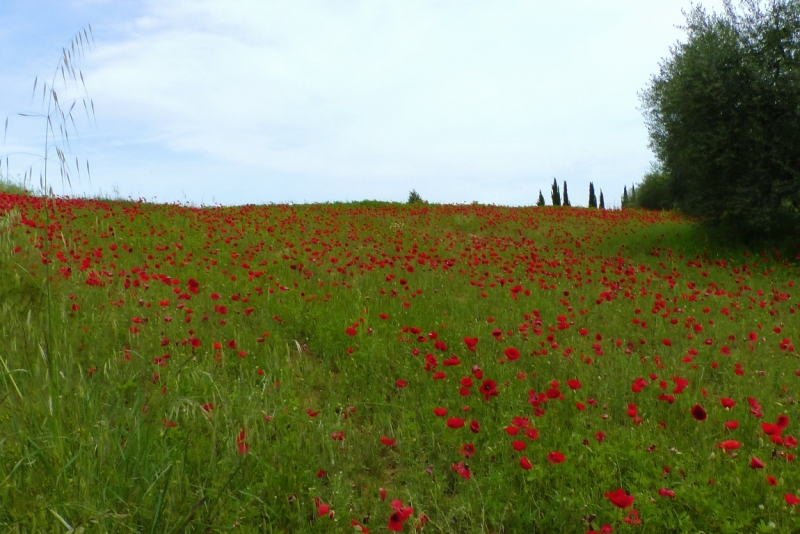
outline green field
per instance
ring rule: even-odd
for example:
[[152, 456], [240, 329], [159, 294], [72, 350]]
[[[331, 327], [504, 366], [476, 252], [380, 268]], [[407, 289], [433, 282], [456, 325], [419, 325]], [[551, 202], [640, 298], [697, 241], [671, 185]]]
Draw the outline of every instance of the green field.
[[799, 268], [773, 249], [751, 250], [713, 245], [689, 222], [671, 213], [573, 208], [511, 208], [476, 205], [407, 205], [380, 203], [207, 207], [70, 199], [53, 200], [0, 193], [0, 529], [4, 532], [403, 532], [491, 533], [612, 531], [617, 532], [798, 532], [797, 403], [800, 368], [800, 304], [794, 299]]

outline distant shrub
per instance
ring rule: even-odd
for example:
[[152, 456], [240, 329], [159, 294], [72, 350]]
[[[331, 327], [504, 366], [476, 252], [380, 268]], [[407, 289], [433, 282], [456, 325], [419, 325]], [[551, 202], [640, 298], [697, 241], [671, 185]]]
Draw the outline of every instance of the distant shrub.
[[675, 208], [675, 202], [672, 190], [672, 183], [670, 174], [659, 168], [654, 168], [644, 176], [642, 182], [634, 189], [632, 194], [629, 199], [628, 207], [635, 207], [653, 210], [667, 210]]
[[412, 204], [425, 203], [425, 202], [422, 198], [419, 193], [416, 192], [416, 190], [412, 190], [409, 194], [407, 202], [407, 204]]

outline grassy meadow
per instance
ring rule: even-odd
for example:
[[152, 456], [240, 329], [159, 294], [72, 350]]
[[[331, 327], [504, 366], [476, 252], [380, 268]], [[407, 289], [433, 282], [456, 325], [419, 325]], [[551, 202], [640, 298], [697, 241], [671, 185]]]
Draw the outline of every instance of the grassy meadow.
[[55, 199], [0, 193], [0, 529], [4, 532], [432, 532], [457, 533], [576, 532], [800, 532], [800, 476], [797, 458], [800, 330], [797, 265], [774, 249], [749, 250], [712, 245], [689, 222], [672, 213], [574, 208], [511, 208], [476, 205], [408, 205], [376, 203], [207, 207], [77, 199]]

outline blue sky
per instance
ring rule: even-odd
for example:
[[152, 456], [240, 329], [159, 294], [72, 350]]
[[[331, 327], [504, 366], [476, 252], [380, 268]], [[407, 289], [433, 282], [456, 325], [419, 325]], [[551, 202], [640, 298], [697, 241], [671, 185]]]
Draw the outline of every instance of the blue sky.
[[[640, 180], [652, 161], [638, 95], [683, 32], [677, 28], [690, 4], [682, 0], [563, 0], [559, 2], [444, 0], [323, 0], [317, 1], [219, 0], [3, 0], [0, 10], [0, 119], [10, 116], [1, 172], [19, 176], [33, 164], [38, 186], [38, 158], [44, 150], [44, 123], [39, 119], [18, 117], [17, 112], [42, 111], [30, 95], [35, 76], [51, 79], [62, 49], [80, 29], [91, 23], [96, 41], [79, 64], [96, 111], [95, 121], [76, 118], [78, 138], [71, 134], [70, 158], [90, 161], [91, 181], [84, 173], [67, 184], [51, 171], [49, 182], [58, 194], [115, 196], [197, 204], [296, 203], [371, 199], [404, 201], [412, 188], [433, 202], [533, 205], [541, 189], [547, 199], [552, 178], [567, 182], [573, 205], [586, 205], [589, 181], [604, 192], [607, 205], [618, 205], [623, 186]], [[55, 85], [61, 99], [81, 93]], [[719, 10], [720, 0], [703, 4]]]

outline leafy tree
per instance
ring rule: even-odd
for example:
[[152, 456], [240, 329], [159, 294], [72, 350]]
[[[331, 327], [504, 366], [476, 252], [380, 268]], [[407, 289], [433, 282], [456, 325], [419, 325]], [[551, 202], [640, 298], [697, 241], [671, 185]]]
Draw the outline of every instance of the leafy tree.
[[588, 204], [589, 208], [597, 208], [597, 199], [595, 193], [594, 187], [592, 182], [590, 182], [589, 187], [589, 197]]
[[539, 195], [536, 206], [542, 207], [545, 206], [545, 200], [541, 191], [540, 189], [539, 194]]
[[567, 184], [565, 180], [563, 183], [563, 192], [564, 190], [563, 197], [563, 206], [567, 206], [567, 207], [571, 206], [568, 195]]
[[671, 199], [681, 210], [740, 237], [754, 237], [788, 230], [796, 233], [800, 227], [800, 3], [796, 0], [769, 0], [765, 7], [763, 0], [739, 0], [738, 10], [731, 0], [724, 0], [724, 12], [708, 14], [700, 5], [685, 13], [687, 41], [676, 45], [641, 95], [651, 146], [664, 173]]
[[554, 179], [551, 192], [551, 198], [553, 206], [561, 206], [561, 198], [558, 186], [555, 177]]
[[653, 210], [666, 210], [674, 208], [674, 203], [671, 188], [671, 179], [669, 174], [657, 166], [654, 166], [645, 176], [637, 189], [632, 189], [633, 192], [628, 203], [631, 207], [635, 207]]
[[600, 191], [599, 202], [599, 208], [601, 209], [605, 209], [604, 197], [603, 196], [602, 190]]
[[407, 202], [407, 204], [410, 204], [425, 203], [420, 194], [415, 191], [417, 190], [412, 189], [412, 190], [409, 194]]

